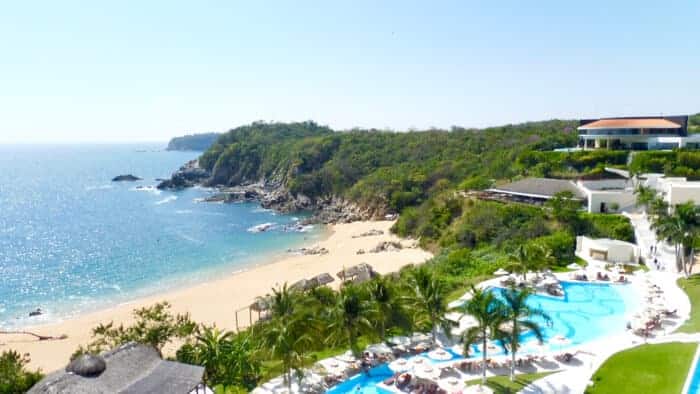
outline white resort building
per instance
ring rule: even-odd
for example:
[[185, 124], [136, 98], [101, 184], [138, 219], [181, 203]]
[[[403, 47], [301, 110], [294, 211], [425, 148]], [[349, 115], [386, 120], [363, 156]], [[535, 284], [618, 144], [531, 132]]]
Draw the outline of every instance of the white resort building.
[[688, 147], [697, 149], [700, 145], [700, 134], [688, 135], [688, 115], [684, 116], [627, 117], [592, 119], [581, 120], [578, 128], [579, 136], [579, 147], [585, 150], [605, 148], [619, 150], [651, 150], [670, 149]]

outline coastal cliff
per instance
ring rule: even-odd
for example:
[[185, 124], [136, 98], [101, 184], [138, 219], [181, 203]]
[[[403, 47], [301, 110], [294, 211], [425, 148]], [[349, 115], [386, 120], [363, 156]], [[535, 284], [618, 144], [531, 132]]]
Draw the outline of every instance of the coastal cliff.
[[370, 219], [382, 219], [422, 205], [433, 204], [466, 179], [476, 176], [486, 180], [507, 178], [519, 174], [523, 170], [512, 165], [523, 152], [576, 144], [575, 122], [555, 120], [482, 129], [453, 128], [449, 130], [432, 130], [401, 132], [372, 129], [337, 131], [314, 122], [280, 123], [257, 122], [235, 128], [223, 134], [195, 161], [188, 163], [159, 185], [159, 188], [179, 188], [200, 185], [217, 188], [218, 192], [209, 200], [225, 202], [259, 201], [264, 207], [286, 212], [308, 210], [314, 213], [314, 222], [347, 222]]
[[221, 135], [221, 133], [204, 133], [188, 135], [172, 138], [167, 145], [166, 150], [171, 151], [205, 151], [211, 147], [216, 140]]

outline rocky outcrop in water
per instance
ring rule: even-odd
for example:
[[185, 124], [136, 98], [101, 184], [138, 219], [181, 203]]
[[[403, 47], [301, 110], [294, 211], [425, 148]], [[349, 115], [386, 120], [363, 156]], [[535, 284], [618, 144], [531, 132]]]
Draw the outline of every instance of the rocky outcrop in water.
[[336, 196], [314, 199], [302, 194], [293, 195], [281, 182], [268, 180], [231, 186], [217, 186], [210, 172], [200, 167], [196, 159], [187, 163], [172, 175], [170, 179], [165, 180], [158, 184], [158, 189], [180, 189], [197, 185], [205, 185], [219, 188], [216, 192], [203, 200], [207, 202], [233, 203], [244, 202], [259, 202], [263, 208], [270, 209], [280, 212], [288, 213], [302, 211], [309, 211], [313, 213], [311, 217], [304, 220], [301, 224], [319, 223], [327, 224], [336, 223], [346, 223], [360, 220], [383, 219], [386, 214], [385, 210], [362, 207], [357, 204]]
[[131, 174], [127, 174], [125, 175], [119, 175], [113, 178], [112, 180], [113, 182], [130, 181], [138, 181], [143, 179]]
[[158, 189], [180, 189], [195, 186], [202, 183], [210, 177], [210, 173], [206, 170], [200, 167], [197, 160], [193, 160], [188, 162], [172, 175], [170, 179], [167, 179], [161, 182], [157, 186]]

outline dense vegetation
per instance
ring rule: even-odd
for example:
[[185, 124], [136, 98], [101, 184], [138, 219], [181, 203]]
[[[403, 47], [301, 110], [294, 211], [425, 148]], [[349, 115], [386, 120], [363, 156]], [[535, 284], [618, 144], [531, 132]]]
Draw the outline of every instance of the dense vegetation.
[[[136, 310], [133, 325], [114, 327], [111, 323], [100, 325], [93, 330], [93, 341], [77, 351], [74, 356], [87, 352], [96, 353], [129, 341], [143, 342], [159, 350], [168, 345], [177, 347], [175, 356], [178, 361], [205, 366], [205, 383], [216, 388], [218, 393], [235, 393], [249, 391], [262, 381], [281, 375], [289, 385], [301, 376], [301, 371], [319, 359], [343, 353], [349, 348], [358, 358], [367, 344], [385, 341], [390, 335], [408, 335], [416, 331], [432, 333], [434, 339], [438, 331], [450, 336], [451, 322], [445, 318], [450, 293], [464, 284], [474, 280], [468, 257], [451, 255], [432, 261], [418, 267], [406, 267], [400, 272], [386, 277], [378, 276], [363, 284], [346, 283], [337, 291], [324, 286], [306, 290], [288, 288], [286, 284], [273, 290], [265, 300], [268, 307], [267, 318], [244, 331], [236, 333], [193, 322], [188, 315], [173, 315], [167, 302]], [[514, 358], [521, 347], [519, 337], [526, 329], [539, 335], [542, 328], [530, 318], [541, 315], [539, 310], [528, 307], [525, 302], [531, 291], [514, 287], [504, 290], [503, 302], [492, 293], [471, 287], [473, 297], [460, 311], [478, 319], [482, 331], [490, 327], [488, 338], [500, 341]], [[484, 355], [487, 346], [483, 336], [469, 332], [464, 334], [465, 350], [472, 344], [483, 346]], [[510, 331], [492, 329], [506, 322], [516, 328]], [[307, 392], [319, 392], [308, 388]]]
[[700, 113], [692, 115], [689, 118], [689, 131], [695, 133], [700, 132]]
[[195, 134], [172, 138], [168, 144], [166, 150], [187, 151], [205, 151], [211, 147], [212, 145], [220, 135], [220, 133], [202, 133], [200, 134]]
[[673, 151], [655, 151], [637, 152], [634, 156], [629, 167], [630, 171], [637, 173], [663, 173], [669, 176], [678, 176], [687, 177], [693, 179], [700, 179], [700, 151], [696, 150], [675, 150]]
[[234, 184], [265, 179], [283, 184], [294, 194], [302, 194], [314, 198], [332, 195], [341, 196], [365, 205], [381, 205], [395, 211], [422, 203], [432, 191], [455, 186], [473, 176], [489, 179], [508, 179], [524, 173], [512, 165], [521, 153], [531, 150], [574, 145], [577, 138], [571, 121], [550, 121], [477, 130], [454, 128], [450, 131], [438, 130], [399, 133], [379, 130], [355, 130], [339, 133], [311, 122], [286, 124], [274, 123], [256, 123], [234, 129], [223, 135], [200, 159], [200, 164], [213, 171], [213, 184]]
[[42, 373], [38, 371], [31, 371], [26, 368], [26, 365], [29, 361], [28, 356], [19, 354], [14, 350], [0, 352], [0, 394], [19, 394], [24, 393], [43, 377]]
[[663, 343], [665, 344], [644, 345], [615, 354], [608, 359], [593, 376], [592, 380], [594, 384], [586, 389], [586, 394], [606, 394], [647, 393], [670, 394], [681, 393], [697, 346], [697, 343]]

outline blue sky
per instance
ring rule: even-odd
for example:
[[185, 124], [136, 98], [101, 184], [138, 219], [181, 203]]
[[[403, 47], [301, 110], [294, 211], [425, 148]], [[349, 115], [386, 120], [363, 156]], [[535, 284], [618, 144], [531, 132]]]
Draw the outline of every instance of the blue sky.
[[3, 2], [0, 18], [0, 142], [123, 141], [163, 140], [189, 132], [221, 131], [256, 120], [294, 121], [312, 119], [336, 128], [377, 127], [397, 129], [460, 126], [482, 126], [541, 119], [648, 114], [700, 112], [700, 1], [434, 1], [205, 1], [91, 1]]

